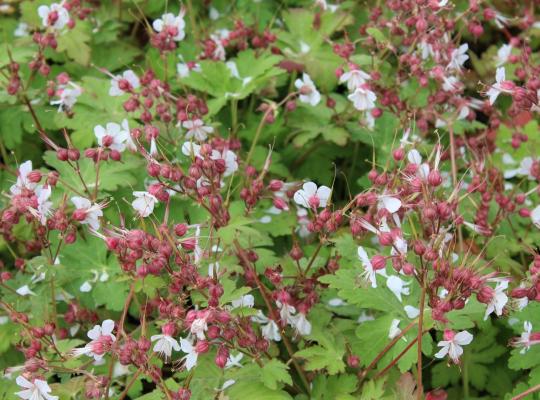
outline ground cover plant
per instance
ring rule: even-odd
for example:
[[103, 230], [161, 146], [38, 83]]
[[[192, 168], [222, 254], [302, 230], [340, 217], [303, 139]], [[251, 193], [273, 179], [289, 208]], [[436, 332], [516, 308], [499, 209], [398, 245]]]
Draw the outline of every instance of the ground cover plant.
[[538, 0], [235, 0], [150, 1], [146, 0], [1, 0], [0, 5], [0, 295], [0, 399], [102, 399], [179, 400], [198, 399], [341, 399], [534, 399], [540, 396], [540, 145], [538, 121], [540, 86]]

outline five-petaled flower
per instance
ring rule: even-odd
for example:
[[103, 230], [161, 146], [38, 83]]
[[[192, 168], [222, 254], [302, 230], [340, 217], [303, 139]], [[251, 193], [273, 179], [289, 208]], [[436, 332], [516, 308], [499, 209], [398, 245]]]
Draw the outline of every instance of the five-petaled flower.
[[508, 280], [499, 280], [495, 288], [493, 296], [491, 300], [488, 304], [487, 308], [485, 312], [484, 320], [486, 320], [490, 314], [494, 312], [497, 316], [501, 316], [503, 311], [504, 307], [508, 301], [508, 297], [505, 292], [508, 287]]
[[110, 122], [105, 125], [105, 127], [98, 125], [94, 127], [94, 133], [97, 139], [99, 146], [108, 148], [119, 152], [123, 152], [126, 148], [128, 139], [130, 138], [130, 133], [119, 124]]
[[97, 361], [101, 360], [106, 352], [109, 351], [116, 339], [115, 335], [112, 334], [115, 324], [113, 320], [108, 319], [103, 321], [101, 326], [96, 324], [87, 334], [91, 341], [81, 348], [74, 349], [73, 351], [74, 355], [78, 356], [83, 354], [92, 357]]
[[32, 161], [28, 160], [21, 164], [17, 172], [17, 180], [15, 184], [11, 186], [10, 191], [12, 195], [16, 195], [20, 194], [23, 189], [33, 190], [36, 188], [37, 184], [30, 179], [30, 173], [33, 171], [32, 166]]
[[311, 182], [307, 182], [303, 184], [302, 188], [295, 192], [294, 197], [294, 201], [299, 205], [306, 208], [312, 209], [321, 208], [325, 208], [327, 205], [331, 195], [331, 189], [326, 186], [322, 186], [318, 187], [315, 183]]
[[70, 19], [69, 13], [67, 9], [61, 4], [56, 3], [52, 3], [50, 6], [42, 5], [38, 7], [38, 15], [41, 17], [43, 26], [50, 27], [54, 29], [59, 30], [63, 29], [68, 23]]
[[98, 230], [100, 226], [99, 218], [103, 216], [102, 210], [103, 206], [95, 203], [93, 204], [87, 199], [79, 196], [75, 196], [71, 198], [71, 202], [75, 205], [76, 209], [73, 215], [74, 219], [78, 221], [82, 224], [87, 224], [94, 230]]
[[296, 79], [295, 83], [295, 87], [299, 90], [299, 98], [301, 102], [309, 104], [312, 106], [316, 106], [321, 100], [321, 96], [316, 87], [314, 83], [308, 74], [304, 73], [301, 79]]
[[463, 348], [461, 347], [471, 343], [473, 339], [473, 335], [466, 331], [462, 331], [457, 333], [451, 330], [445, 330], [443, 336], [443, 340], [438, 342], [438, 346], [442, 348], [435, 354], [435, 358], [444, 358], [447, 354], [454, 363], [459, 363], [459, 358], [463, 353]]
[[140, 87], [140, 81], [136, 74], [131, 70], [125, 70], [122, 75], [118, 75], [114, 76], [111, 80], [111, 86], [109, 92], [109, 96], [120, 96], [127, 92], [131, 92], [139, 87]]
[[180, 351], [181, 348], [177, 340], [172, 337], [174, 333], [174, 324], [169, 323], [162, 326], [162, 334], [159, 334], [151, 336], [151, 341], [156, 342], [153, 348], [153, 351], [160, 354], [168, 360], [171, 356], [173, 348], [176, 351]]
[[185, 368], [189, 371], [197, 364], [198, 354], [195, 345], [194, 347], [191, 338], [180, 338], [180, 347], [182, 352], [187, 354], [181, 359], [185, 361]]
[[352, 69], [349, 71], [344, 73], [340, 76], [339, 83], [347, 83], [347, 87], [349, 91], [354, 92], [356, 88], [357, 88], [366, 83], [366, 81], [370, 79], [370, 75], [363, 71], [359, 69]]
[[498, 96], [502, 93], [512, 94], [515, 88], [515, 84], [511, 81], [506, 80], [506, 75], [504, 67], [499, 67], [496, 71], [496, 82], [489, 89], [486, 94], [489, 98], [489, 102], [492, 106], [494, 104]]
[[193, 120], [187, 120], [182, 123], [183, 128], [187, 129], [185, 136], [186, 139], [194, 139], [198, 141], [202, 141], [206, 140], [207, 136], [214, 131], [213, 127], [204, 125], [204, 122], [200, 119], [195, 119]]
[[136, 191], [132, 194], [137, 198], [131, 203], [133, 208], [137, 212], [138, 216], [145, 218], [149, 216], [153, 212], [155, 205], [158, 201], [156, 197], [150, 193], [145, 191]]
[[184, 39], [185, 35], [185, 30], [184, 11], [182, 10], [179, 15], [175, 15], [171, 13], [164, 14], [161, 18], [153, 21], [152, 26], [156, 32], [162, 32], [164, 31], [170, 35], [174, 41], [180, 41]]
[[26, 400], [57, 400], [58, 396], [51, 395], [51, 389], [46, 381], [39, 379], [35, 379], [31, 382], [23, 376], [21, 375], [16, 378], [16, 384], [24, 389], [15, 393], [19, 398]]
[[366, 111], [375, 108], [376, 94], [364, 85], [356, 88], [352, 94], [348, 95], [348, 99], [352, 102], [355, 108], [360, 111]]

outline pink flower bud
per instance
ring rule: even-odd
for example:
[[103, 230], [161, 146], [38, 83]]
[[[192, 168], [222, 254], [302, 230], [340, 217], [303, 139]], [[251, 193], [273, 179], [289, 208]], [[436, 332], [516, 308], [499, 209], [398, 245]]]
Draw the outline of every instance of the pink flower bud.
[[495, 294], [495, 293], [494, 289], [489, 286], [485, 285], [477, 292], [477, 300], [482, 303], [487, 304], [492, 300]]
[[195, 346], [195, 351], [199, 354], [203, 354], [209, 351], [210, 345], [208, 341], [206, 340], [198, 340]]
[[301, 259], [303, 257], [303, 253], [302, 249], [297, 245], [299, 244], [295, 244], [289, 253], [289, 254], [293, 260], [297, 261]]
[[162, 332], [164, 335], [171, 336], [171, 337], [175, 335], [176, 328], [174, 323], [170, 322], [165, 324], [162, 327]]
[[227, 360], [229, 356], [229, 350], [224, 346], [220, 346], [218, 350], [216, 355], [215, 360], [216, 365], [220, 368], [224, 368], [227, 362]]
[[442, 177], [438, 170], [432, 170], [428, 175], [428, 182], [431, 186], [435, 187], [439, 186], [442, 182]]
[[389, 246], [393, 244], [393, 238], [391, 233], [389, 232], [381, 232], [378, 237], [379, 241], [379, 243], [383, 246]]
[[372, 257], [371, 262], [372, 265], [374, 270], [380, 270], [386, 267], [386, 259], [384, 256], [380, 255], [376, 255]]
[[27, 175], [27, 179], [31, 182], [33, 183], [37, 183], [41, 181], [42, 176], [41, 172], [38, 170], [33, 170]]
[[443, 335], [443, 339], [446, 341], [453, 341], [455, 334], [455, 332], [449, 329], [445, 329]]
[[395, 161], [399, 161], [403, 160], [405, 156], [405, 152], [404, 148], [401, 147], [396, 149], [393, 152], [393, 157]]

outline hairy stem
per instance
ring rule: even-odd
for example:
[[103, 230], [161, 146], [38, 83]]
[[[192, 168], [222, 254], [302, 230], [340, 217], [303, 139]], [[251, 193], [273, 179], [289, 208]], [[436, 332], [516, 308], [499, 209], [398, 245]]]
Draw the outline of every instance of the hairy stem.
[[418, 344], [417, 363], [417, 399], [420, 400], [423, 398], [422, 367], [422, 346], [423, 324], [423, 320], [425, 304], [426, 289], [425, 282], [425, 272], [422, 277], [421, 283], [422, 287], [419, 309], [418, 334], [417, 339]]

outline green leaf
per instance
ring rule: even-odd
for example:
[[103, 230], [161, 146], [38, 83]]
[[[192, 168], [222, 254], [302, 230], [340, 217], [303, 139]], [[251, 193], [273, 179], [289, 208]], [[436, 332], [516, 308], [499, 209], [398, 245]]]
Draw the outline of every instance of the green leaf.
[[105, 282], [103, 283], [97, 283], [91, 292], [95, 302], [96, 306], [105, 305], [108, 310], [115, 311], [123, 311], [125, 300], [129, 290], [128, 282]]
[[289, 367], [277, 359], [273, 359], [266, 363], [262, 369], [262, 379], [265, 386], [273, 390], [278, 389], [278, 383], [282, 382], [287, 384], [292, 385], [292, 379], [288, 372]]
[[123, 160], [120, 162], [100, 162], [99, 175], [97, 175], [96, 166], [92, 160], [85, 158], [79, 159], [80, 175], [68, 163], [58, 160], [55, 152], [47, 151], [43, 157], [46, 163], [58, 171], [61, 178], [59, 186], [63, 186], [67, 193], [72, 192], [71, 188], [75, 189], [81, 196], [86, 193], [85, 185], [92, 192], [96, 185], [96, 178], [98, 179], [97, 184], [99, 189], [105, 192], [111, 193], [121, 187], [132, 186], [136, 184], [137, 180], [133, 173], [139, 169], [143, 163], [141, 159], [132, 155], [127, 152], [123, 153]]
[[366, 31], [368, 34], [369, 35], [375, 39], [380, 42], [386, 42], [387, 40], [386, 36], [385, 35], [382, 31], [377, 28], [373, 27], [370, 27], [366, 29]]
[[320, 282], [327, 284], [332, 288], [337, 289], [339, 297], [345, 300], [349, 303], [358, 305], [364, 308], [368, 308], [388, 312], [406, 317], [402, 305], [399, 301], [388, 289], [379, 287], [373, 289], [360, 274], [360, 264], [356, 268], [338, 270], [334, 275], [325, 275], [319, 278]]
[[342, 361], [345, 354], [345, 347], [342, 335], [328, 335], [328, 332], [320, 329], [316, 326], [313, 326], [312, 333], [308, 337], [312, 340], [317, 341], [318, 345], [308, 347], [295, 353], [295, 357], [305, 358], [306, 362], [305, 369], [310, 371], [326, 369], [329, 375], [333, 375], [345, 371], [345, 363]]
[[377, 380], [369, 380], [363, 385], [360, 400], [378, 400], [382, 398], [384, 394], [384, 387], [386, 378], [382, 378]]
[[58, 44], [57, 51], [61, 52], [65, 51], [68, 57], [80, 64], [84, 65], [88, 65], [91, 57], [91, 49], [88, 44], [90, 40], [90, 25], [81, 21], [76, 24], [75, 28], [59, 36], [57, 40]]
[[344, 398], [343, 396], [353, 393], [357, 390], [358, 383], [358, 379], [355, 375], [343, 374], [342, 375], [326, 376], [322, 375], [318, 375], [312, 383], [313, 387], [311, 395], [313, 400], [332, 400]]

